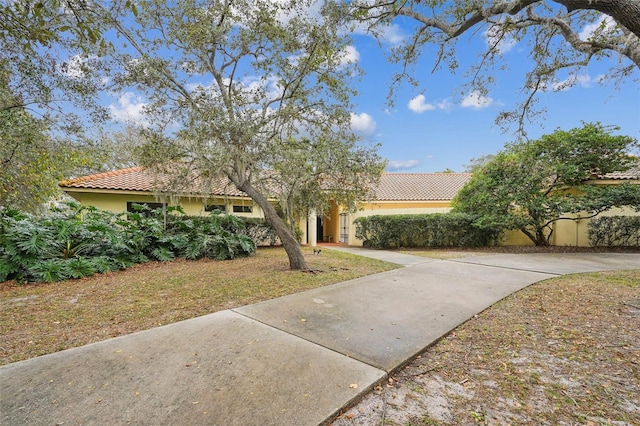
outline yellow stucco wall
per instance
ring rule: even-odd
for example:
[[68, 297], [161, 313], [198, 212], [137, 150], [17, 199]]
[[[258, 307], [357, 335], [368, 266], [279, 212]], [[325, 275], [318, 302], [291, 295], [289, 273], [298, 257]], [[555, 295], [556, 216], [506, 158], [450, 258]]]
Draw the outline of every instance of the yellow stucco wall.
[[[356, 238], [354, 220], [359, 217], [375, 215], [425, 214], [438, 213], [445, 213], [451, 211], [451, 207], [446, 203], [379, 203], [374, 205], [367, 205], [360, 211], [349, 215], [349, 245], [362, 245], [362, 241]], [[590, 246], [588, 236], [588, 228], [589, 218], [580, 220], [562, 220], [555, 223], [551, 244], [557, 246], [573, 246], [586, 247]], [[530, 246], [534, 243], [524, 234], [520, 231], [507, 231], [500, 244], [506, 246]], [[640, 212], [636, 212], [633, 208], [615, 208], [601, 214], [600, 216], [633, 215], [640, 215]]]
[[[567, 219], [556, 221], [553, 225], [553, 232], [550, 243], [554, 246], [565, 246], [588, 247], [590, 246], [588, 235], [588, 225], [591, 219], [580, 219], [581, 214], [565, 216]], [[533, 242], [520, 231], [508, 231], [501, 242], [501, 245], [509, 246], [518, 245], [533, 245]], [[633, 208], [628, 207], [626, 208], [614, 208], [599, 215], [598, 217], [603, 216], [640, 216], [640, 212], [636, 212]], [[588, 215], [582, 214], [582, 218]]]
[[499, 245], [506, 246], [531, 246], [535, 244], [523, 233], [517, 230], [507, 231], [503, 237]]
[[[165, 202], [169, 205], [180, 205], [187, 215], [199, 216], [200, 215], [207, 215], [210, 213], [205, 211], [205, 205], [227, 205], [227, 212], [244, 217], [253, 217], [264, 218], [262, 210], [251, 199], [237, 198], [228, 198], [226, 204], [224, 198], [211, 198], [205, 199], [198, 197], [185, 197], [170, 199], [165, 199], [148, 194], [133, 191], [129, 192], [120, 191], [116, 192], [97, 192], [75, 191], [65, 189], [65, 192], [83, 205], [92, 206], [102, 210], [110, 211], [116, 213], [121, 213], [127, 211], [127, 202], [145, 202], [152, 203]], [[252, 206], [252, 213], [233, 213], [233, 205], [242, 206]]]
[[[588, 225], [591, 219], [582, 219], [580, 220], [566, 220], [558, 221], [555, 225], [552, 237], [552, 245], [561, 246], [573, 246], [586, 247], [590, 246], [588, 236]], [[599, 216], [640, 216], [640, 212], [636, 212], [633, 208], [628, 207], [626, 208], [613, 208], [599, 215]], [[577, 218], [581, 215], [576, 215], [573, 217]], [[584, 213], [582, 216], [586, 216]]]

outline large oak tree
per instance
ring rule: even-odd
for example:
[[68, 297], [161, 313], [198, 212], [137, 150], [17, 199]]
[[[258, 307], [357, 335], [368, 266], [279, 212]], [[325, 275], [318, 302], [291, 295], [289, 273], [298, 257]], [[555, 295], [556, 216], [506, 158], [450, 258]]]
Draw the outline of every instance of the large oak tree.
[[352, 205], [378, 178], [384, 166], [375, 149], [359, 143], [350, 126], [350, 101], [354, 91], [347, 85], [357, 69], [349, 59], [349, 39], [341, 28], [343, 17], [331, 2], [323, 6], [303, 1], [243, 0], [181, 0], [170, 3], [149, 0], [139, 2], [136, 19], [113, 15], [111, 21], [124, 42], [115, 45], [114, 80], [120, 90], [135, 90], [146, 96], [147, 142], [143, 148], [145, 164], [173, 177], [174, 191], [181, 192], [193, 176], [206, 192], [207, 181], [225, 177], [260, 206], [268, 223], [276, 230], [288, 255], [291, 269], [307, 269], [306, 263], [292, 229], [282, 220], [270, 200], [283, 197], [292, 200], [305, 196], [309, 208], [318, 207], [327, 190], [338, 200]]

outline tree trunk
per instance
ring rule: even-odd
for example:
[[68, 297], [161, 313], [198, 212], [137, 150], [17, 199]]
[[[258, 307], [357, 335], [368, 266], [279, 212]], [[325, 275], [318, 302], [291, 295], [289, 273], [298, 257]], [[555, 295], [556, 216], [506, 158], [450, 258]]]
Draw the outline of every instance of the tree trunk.
[[309, 269], [299, 244], [295, 236], [291, 230], [278, 215], [274, 207], [262, 193], [252, 186], [246, 179], [244, 182], [234, 182], [237, 188], [246, 193], [250, 197], [260, 206], [264, 213], [266, 222], [273, 227], [279, 237], [288, 256], [290, 267], [293, 270], [305, 270]]
[[536, 238], [535, 245], [538, 246], [549, 246], [550, 244], [549, 240], [550, 236], [546, 236], [544, 231], [546, 230], [544, 228], [540, 228], [536, 230]]
[[554, 0], [566, 7], [568, 11], [583, 9], [592, 9], [611, 16], [614, 20], [623, 25], [637, 36], [640, 37], [640, 2], [636, 0]]
[[543, 226], [542, 228], [536, 227], [535, 232], [526, 228], [527, 227], [518, 228], [533, 242], [535, 246], [550, 246], [550, 240], [549, 242], [550, 235], [546, 236], [544, 231], [545, 229]]

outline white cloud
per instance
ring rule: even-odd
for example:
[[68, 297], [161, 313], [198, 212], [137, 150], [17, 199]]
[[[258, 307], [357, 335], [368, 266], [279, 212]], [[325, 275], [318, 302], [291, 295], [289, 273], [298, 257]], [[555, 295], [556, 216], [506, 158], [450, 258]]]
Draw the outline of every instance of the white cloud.
[[443, 99], [434, 103], [427, 103], [425, 96], [421, 94], [411, 99], [408, 104], [408, 108], [412, 111], [418, 113], [422, 113], [426, 111], [436, 110], [436, 109], [440, 110], [451, 111], [454, 107], [454, 105], [449, 98]]
[[554, 91], [567, 91], [572, 87], [577, 85], [583, 88], [588, 88], [593, 87], [594, 84], [598, 84], [602, 83], [604, 76], [602, 75], [598, 75], [595, 77], [590, 77], [592, 76], [581, 74], [583, 75], [574, 75], [570, 76], [564, 80], [554, 83], [552, 87]]
[[392, 171], [409, 170], [414, 168], [419, 165], [419, 161], [417, 160], [408, 160], [406, 161], [389, 161], [388, 165], [387, 166], [387, 171]]
[[355, 46], [350, 45], [345, 48], [342, 53], [341, 64], [344, 65], [356, 63], [360, 60], [360, 55], [358, 51]]
[[75, 55], [70, 57], [67, 61], [60, 63], [57, 67], [59, 72], [69, 77], [76, 79], [82, 78], [87, 76], [87, 71], [91, 70], [92, 63], [97, 59], [96, 56], [92, 55], [88, 56]]
[[498, 25], [493, 25], [486, 30], [483, 35], [487, 44], [490, 48], [495, 48], [500, 54], [504, 54], [510, 51], [516, 46], [517, 42], [510, 34], [505, 34], [501, 31], [501, 27]]
[[363, 136], [370, 136], [375, 132], [376, 128], [376, 123], [370, 115], [366, 113], [357, 114], [351, 113], [351, 129], [355, 132]]
[[426, 99], [424, 95], [420, 94], [409, 101], [408, 106], [409, 109], [414, 112], [419, 113], [436, 109], [436, 106], [432, 104], [426, 103]]
[[482, 95], [478, 90], [471, 92], [468, 96], [463, 99], [460, 105], [465, 108], [482, 109], [488, 107], [493, 104], [493, 99], [490, 97]]
[[383, 39], [388, 43], [392, 45], [397, 45], [403, 42], [406, 36], [405, 35], [398, 24], [391, 24], [393, 25], [384, 26], [381, 30], [381, 34]]
[[450, 111], [453, 109], [454, 105], [449, 98], [446, 98], [436, 104], [437, 108], [441, 110]]
[[615, 32], [617, 27], [615, 21], [610, 16], [602, 15], [598, 21], [591, 24], [586, 25], [583, 29], [578, 35], [580, 39], [586, 41], [596, 35], [600, 34], [605, 35], [609, 35]]
[[109, 105], [109, 110], [114, 120], [124, 122], [133, 122], [144, 125], [148, 125], [148, 122], [145, 117], [144, 109], [147, 104], [142, 97], [139, 96], [132, 92], [126, 92], [120, 95], [116, 106], [113, 104]]

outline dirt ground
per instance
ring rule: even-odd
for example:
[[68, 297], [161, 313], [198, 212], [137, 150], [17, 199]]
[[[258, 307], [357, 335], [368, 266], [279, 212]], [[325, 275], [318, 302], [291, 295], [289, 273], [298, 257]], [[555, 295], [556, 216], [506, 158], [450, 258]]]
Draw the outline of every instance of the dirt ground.
[[363, 399], [336, 419], [332, 426], [371, 425], [401, 425], [406, 426], [429, 425], [640, 425], [640, 270], [567, 276], [538, 283], [505, 299], [456, 329], [373, 390]]

